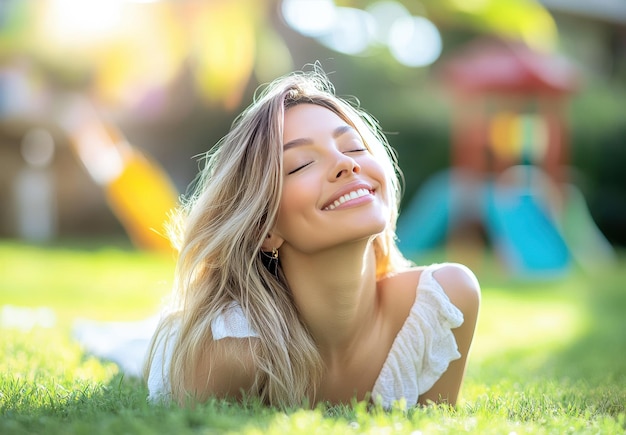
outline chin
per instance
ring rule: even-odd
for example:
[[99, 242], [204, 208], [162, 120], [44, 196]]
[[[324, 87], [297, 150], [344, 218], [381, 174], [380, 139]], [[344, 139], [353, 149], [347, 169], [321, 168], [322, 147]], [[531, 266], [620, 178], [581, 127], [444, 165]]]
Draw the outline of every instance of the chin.
[[[378, 235], [384, 231], [387, 227], [389, 221], [386, 217], [378, 216], [371, 216], [369, 217], [365, 217], [357, 222], [352, 227], [354, 231], [355, 239], [367, 238]], [[350, 234], [352, 231], [346, 231], [346, 234]]]

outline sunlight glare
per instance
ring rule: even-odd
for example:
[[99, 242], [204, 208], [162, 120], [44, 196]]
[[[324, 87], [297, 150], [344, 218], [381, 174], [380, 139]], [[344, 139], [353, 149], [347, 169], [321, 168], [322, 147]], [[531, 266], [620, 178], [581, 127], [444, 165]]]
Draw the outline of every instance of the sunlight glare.
[[48, 7], [44, 26], [47, 37], [61, 45], [83, 45], [110, 37], [115, 31], [121, 20], [124, 6], [124, 0], [50, 0], [46, 3]]

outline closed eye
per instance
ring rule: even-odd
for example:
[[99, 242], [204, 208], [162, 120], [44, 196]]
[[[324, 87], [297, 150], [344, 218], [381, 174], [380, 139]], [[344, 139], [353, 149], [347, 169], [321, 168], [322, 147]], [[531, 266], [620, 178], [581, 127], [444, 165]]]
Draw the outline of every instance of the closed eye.
[[348, 153], [352, 153], [368, 151], [368, 149], [366, 148], [358, 148], [360, 149], [355, 149], [347, 151], [345, 152]]
[[311, 164], [311, 162], [304, 164], [289, 172], [288, 171], [288, 175], [293, 174], [297, 172]]

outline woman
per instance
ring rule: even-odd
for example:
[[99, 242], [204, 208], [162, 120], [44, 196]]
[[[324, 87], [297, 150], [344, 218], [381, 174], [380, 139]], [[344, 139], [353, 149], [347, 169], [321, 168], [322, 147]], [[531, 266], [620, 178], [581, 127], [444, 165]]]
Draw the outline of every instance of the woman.
[[296, 73], [278, 80], [265, 88], [234, 122], [231, 131], [209, 152], [194, 195], [182, 207], [175, 232], [179, 253], [172, 309], [164, 317], [154, 337], [146, 368], [151, 399], [172, 399], [182, 404], [214, 397], [237, 398], [254, 396], [274, 406], [295, 406], [320, 402], [339, 403], [369, 399], [386, 407], [403, 398], [409, 406], [430, 401], [456, 403], [476, 323], [480, 291], [474, 275], [464, 266], [449, 264], [414, 268], [401, 256], [394, 241], [400, 191], [398, 170], [387, 142], [371, 117], [335, 95], [331, 84], [319, 73]]

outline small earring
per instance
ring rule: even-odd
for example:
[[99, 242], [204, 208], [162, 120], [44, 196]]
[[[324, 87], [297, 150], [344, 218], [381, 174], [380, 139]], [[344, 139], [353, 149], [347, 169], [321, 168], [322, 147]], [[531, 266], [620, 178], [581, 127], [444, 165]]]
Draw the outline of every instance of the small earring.
[[278, 266], [278, 249], [276, 248], [272, 248], [270, 264], [269, 265], [269, 271], [275, 276], [277, 276]]
[[272, 248], [271, 252], [261, 251], [261, 259], [264, 265], [268, 270], [271, 273], [276, 276], [278, 269], [278, 257], [279, 257], [277, 248]]

